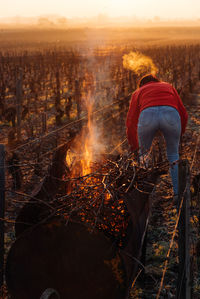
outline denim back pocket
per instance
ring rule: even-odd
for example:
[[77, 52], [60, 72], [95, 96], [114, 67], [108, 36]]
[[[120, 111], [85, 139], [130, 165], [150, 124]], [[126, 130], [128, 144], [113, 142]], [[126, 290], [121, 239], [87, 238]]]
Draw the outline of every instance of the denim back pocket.
[[167, 109], [165, 109], [167, 110], [163, 112], [163, 117], [167, 124], [169, 124], [171, 126], [175, 126], [177, 123], [178, 122], [180, 121], [180, 117], [178, 111], [174, 108], [169, 107], [171, 108]]
[[150, 109], [146, 109], [141, 112], [139, 117], [138, 126], [149, 126], [151, 123], [154, 117], [154, 111], [153, 113], [152, 109], [148, 108]]

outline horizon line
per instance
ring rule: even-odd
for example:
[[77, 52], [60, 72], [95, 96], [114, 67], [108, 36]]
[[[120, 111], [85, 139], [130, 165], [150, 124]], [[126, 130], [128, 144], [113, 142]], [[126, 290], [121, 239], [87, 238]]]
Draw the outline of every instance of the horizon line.
[[82, 17], [78, 16], [68, 17], [63, 15], [57, 14], [44, 14], [32, 16], [15, 15], [11, 16], [0, 16], [0, 20], [5, 20], [21, 18], [22, 19], [36, 19], [43, 18], [52, 19], [50, 18], [57, 19], [76, 20], [86, 20], [97, 19], [101, 18], [109, 20], [109, 19], [113, 20], [127, 18], [132, 20], [141, 21], [145, 21], [152, 20], [160, 22], [158, 21], [192, 21], [192, 22], [196, 21], [200, 21], [200, 17], [191, 18], [183, 17], [177, 17], [173, 18], [167, 17], [162, 17], [158, 15], [153, 16], [149, 17], [143, 17], [135, 15], [129, 16], [131, 15], [111, 16], [101, 13], [99, 14], [87, 17], [85, 16]]

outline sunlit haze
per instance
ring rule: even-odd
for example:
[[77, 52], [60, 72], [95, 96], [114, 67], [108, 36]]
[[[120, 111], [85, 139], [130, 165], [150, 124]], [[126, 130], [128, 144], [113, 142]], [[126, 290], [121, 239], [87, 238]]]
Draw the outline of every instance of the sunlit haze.
[[127, 16], [131, 16], [141, 18], [152, 18], [156, 16], [162, 18], [177, 19], [181, 18], [188, 19], [196, 19], [200, 17], [200, 0], [169, 0], [165, 1], [157, 0], [83, 0], [85, 1], [79, 0], [37, 0], [31, 1], [23, 0], [0, 0], [0, 17], [3, 18], [19, 16], [26, 17], [32, 17], [46, 15], [59, 15], [68, 18], [78, 17], [81, 18], [96, 16], [100, 14], [112, 17]]

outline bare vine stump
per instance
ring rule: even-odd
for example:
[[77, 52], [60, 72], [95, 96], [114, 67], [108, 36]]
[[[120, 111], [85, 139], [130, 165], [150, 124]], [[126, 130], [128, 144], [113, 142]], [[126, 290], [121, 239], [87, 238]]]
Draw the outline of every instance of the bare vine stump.
[[190, 232], [189, 233], [190, 227], [190, 172], [188, 160], [182, 160], [179, 164], [179, 192], [178, 213], [180, 208], [181, 209], [179, 222], [178, 227], [178, 245], [179, 265], [179, 269], [177, 285], [177, 295], [176, 293], [177, 298], [187, 299], [191, 299], [191, 288], [190, 265], [190, 240], [189, 236]]
[[5, 162], [5, 148], [3, 144], [0, 144], [0, 290], [3, 285], [4, 277], [4, 223], [5, 205]]
[[47, 133], [47, 115], [44, 111], [44, 113], [42, 113], [42, 133], [45, 134]]
[[21, 121], [22, 105], [22, 73], [20, 73], [20, 77], [17, 79], [16, 86], [16, 97], [17, 113], [17, 140], [20, 141], [21, 139]]
[[9, 172], [12, 176], [13, 182], [13, 186], [11, 187], [15, 190], [19, 190], [21, 188], [22, 184], [22, 175], [20, 167], [20, 161], [18, 156], [17, 153], [14, 152], [10, 158], [9, 158], [7, 162], [9, 167], [8, 170]]

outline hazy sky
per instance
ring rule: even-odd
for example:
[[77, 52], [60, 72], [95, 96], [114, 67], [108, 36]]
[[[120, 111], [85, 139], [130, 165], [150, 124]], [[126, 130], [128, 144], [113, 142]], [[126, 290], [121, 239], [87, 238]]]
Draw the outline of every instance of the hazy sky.
[[121, 16], [133, 16], [149, 18], [156, 16], [164, 18], [200, 18], [200, 0], [5, 0], [0, 0], [0, 17], [24, 16], [27, 17], [37, 16], [47, 14], [58, 14], [69, 18], [74, 17], [89, 17], [100, 14], [105, 14], [112, 17]]

